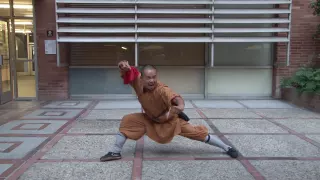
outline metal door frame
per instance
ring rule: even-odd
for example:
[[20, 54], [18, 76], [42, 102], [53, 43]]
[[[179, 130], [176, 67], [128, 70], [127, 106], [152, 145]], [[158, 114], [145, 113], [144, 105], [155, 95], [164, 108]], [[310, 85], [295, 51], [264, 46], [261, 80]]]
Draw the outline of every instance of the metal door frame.
[[7, 41], [8, 46], [9, 60], [9, 74], [10, 90], [6, 92], [3, 92], [2, 89], [2, 67], [1, 66], [0, 76], [0, 104], [3, 104], [9, 102], [13, 100], [13, 89], [12, 64], [12, 46], [11, 41], [12, 43], [11, 34], [12, 33], [10, 30], [10, 18], [0, 18], [0, 21], [6, 22], [7, 23], [7, 27], [8, 43]]

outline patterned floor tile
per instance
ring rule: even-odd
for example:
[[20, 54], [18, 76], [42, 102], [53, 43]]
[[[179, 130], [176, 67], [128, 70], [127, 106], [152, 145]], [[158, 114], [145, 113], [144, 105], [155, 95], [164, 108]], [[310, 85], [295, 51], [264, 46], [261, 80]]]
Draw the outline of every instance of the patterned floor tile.
[[59, 120], [15, 120], [7, 123], [1, 126], [0, 127], [0, 134], [52, 134], [54, 133], [65, 124], [69, 121]]
[[13, 164], [0, 164], [0, 175], [10, 168], [12, 165]]
[[44, 106], [42, 107], [45, 108], [64, 108], [62, 109], [68, 108], [66, 109], [71, 109], [75, 108], [80, 109], [86, 108], [91, 102], [92, 101], [54, 101], [56, 102], [51, 102], [51, 103]]
[[33, 112], [22, 117], [22, 119], [59, 119], [72, 119], [74, 118], [81, 113], [82, 110], [76, 109], [63, 109], [59, 110], [55, 109], [40, 109]]
[[46, 140], [46, 137], [0, 137], [0, 144], [5, 144], [8, 148], [0, 152], [0, 159], [18, 159], [22, 158]]

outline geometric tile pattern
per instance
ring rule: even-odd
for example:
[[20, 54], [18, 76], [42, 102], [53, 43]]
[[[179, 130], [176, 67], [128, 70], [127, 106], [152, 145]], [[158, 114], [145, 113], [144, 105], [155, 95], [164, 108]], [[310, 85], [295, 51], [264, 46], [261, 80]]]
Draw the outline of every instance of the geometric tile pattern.
[[11, 164], [0, 164], [0, 175], [7, 170], [13, 165]]
[[33, 112], [22, 117], [22, 119], [59, 119], [71, 119], [77, 116], [83, 110], [75, 109], [60, 109], [62, 110], [56, 109], [40, 109]]
[[87, 107], [91, 102], [92, 101], [54, 101], [56, 102], [51, 102], [51, 103], [44, 106], [42, 107], [45, 108], [59, 108], [66, 109], [64, 108], [71, 109], [75, 108], [79, 109], [83, 109]]
[[66, 123], [69, 121], [63, 120], [15, 120], [7, 123], [1, 126], [0, 127], [0, 134], [52, 134], [54, 133]]
[[8, 152], [0, 152], [0, 159], [18, 159], [22, 158], [26, 155], [32, 150], [38, 146], [44, 141], [45, 141], [46, 137], [0, 137], [0, 143], [7, 143], [12, 144], [20, 142], [19, 143], [21, 144], [12, 149]]
[[[0, 128], [0, 173], [5, 172], [0, 176], [0, 180], [13, 172], [12, 179], [17, 179], [21, 175], [20, 179], [99, 179], [211, 179], [280, 179], [319, 179], [320, 153], [320, 118], [319, 114], [298, 108], [277, 100], [243, 100], [239, 101], [225, 100], [195, 101], [191, 103], [186, 101], [185, 113], [191, 118], [190, 123], [194, 125], [203, 125], [207, 127], [209, 132], [236, 147], [244, 157], [234, 161], [220, 148], [179, 136], [174, 137], [171, 143], [165, 144], [159, 144], [146, 137], [136, 142], [129, 139], [124, 146], [122, 153], [123, 159], [119, 161], [103, 163], [99, 162], [99, 157], [109, 151], [115, 141], [115, 133], [119, 131], [120, 120], [123, 116], [131, 112], [142, 112], [137, 102], [131, 101], [125, 105], [115, 101], [104, 101], [98, 102], [94, 110], [88, 109], [91, 101], [83, 101], [71, 100], [54, 102], [26, 116], [28, 120], [22, 120], [6, 121]], [[0, 119], [18, 119], [18, 115], [25, 115], [26, 109], [6, 109]], [[51, 138], [50, 144], [38, 151], [33, 151], [48, 138]], [[70, 125], [57, 135], [53, 134], [69, 121]], [[85, 112], [86, 118], [81, 117], [74, 121], [74, 117], [78, 116], [81, 112]], [[31, 159], [25, 163], [23, 158], [27, 156]], [[192, 103], [197, 105], [199, 109], [193, 108]], [[37, 152], [33, 156], [32, 152]], [[206, 115], [209, 119], [202, 116]], [[198, 113], [201, 109], [202, 113]]]

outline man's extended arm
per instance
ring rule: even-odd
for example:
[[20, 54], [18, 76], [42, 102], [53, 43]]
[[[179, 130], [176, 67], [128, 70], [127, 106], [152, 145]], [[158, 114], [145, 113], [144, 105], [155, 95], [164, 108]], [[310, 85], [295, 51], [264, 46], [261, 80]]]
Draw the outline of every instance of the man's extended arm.
[[130, 84], [134, 89], [137, 95], [140, 93], [141, 93], [142, 89], [141, 85], [140, 80], [141, 73], [138, 70], [138, 69], [132, 66], [131, 67], [127, 61], [120, 61], [118, 65], [120, 72], [121, 77], [122, 77], [124, 85], [125, 84]]

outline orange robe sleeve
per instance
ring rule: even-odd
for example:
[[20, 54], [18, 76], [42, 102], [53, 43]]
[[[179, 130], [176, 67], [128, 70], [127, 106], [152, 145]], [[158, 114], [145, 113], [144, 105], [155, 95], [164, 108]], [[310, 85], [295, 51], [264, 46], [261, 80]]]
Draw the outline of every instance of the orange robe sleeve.
[[167, 86], [163, 86], [165, 87], [161, 88], [161, 97], [165, 103], [167, 107], [171, 107], [172, 105], [172, 100], [177, 97], [182, 97], [177, 93], [176, 93], [171, 89]]
[[125, 84], [130, 84], [132, 86], [138, 96], [142, 92], [142, 88], [140, 79], [141, 75], [141, 74], [136, 67], [131, 66], [131, 69], [129, 71], [125, 72], [120, 72], [123, 80], [124, 85]]

